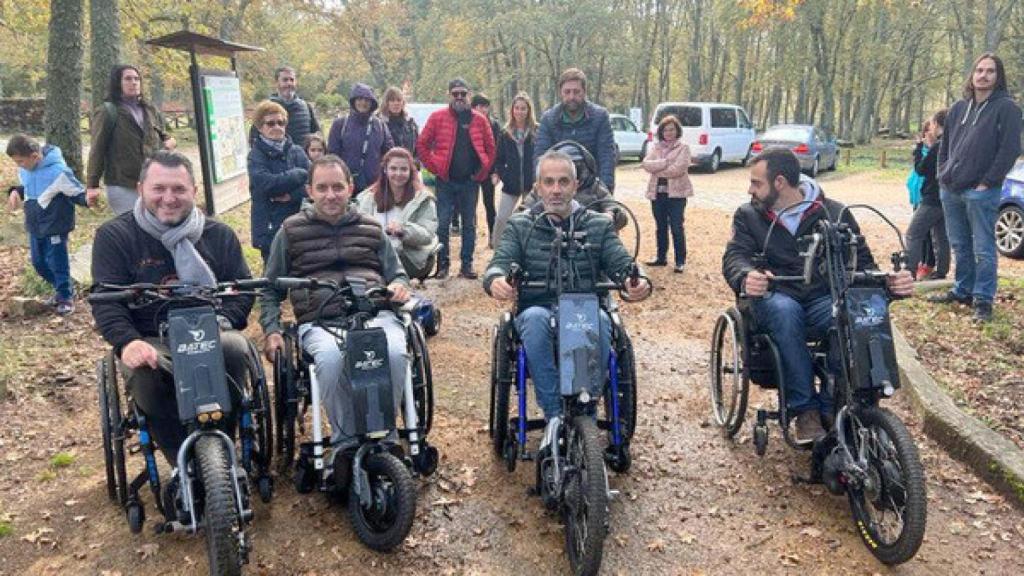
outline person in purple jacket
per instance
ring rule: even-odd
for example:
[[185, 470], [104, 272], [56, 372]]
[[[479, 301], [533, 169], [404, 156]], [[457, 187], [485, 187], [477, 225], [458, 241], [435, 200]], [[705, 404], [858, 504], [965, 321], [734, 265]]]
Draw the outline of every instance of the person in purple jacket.
[[379, 104], [371, 87], [362, 83], [355, 83], [352, 87], [349, 100], [350, 106], [349, 113], [333, 121], [328, 137], [327, 153], [339, 156], [353, 173], [354, 194], [363, 190], [378, 180], [382, 156], [395, 145], [386, 122], [373, 113], [378, 109]]

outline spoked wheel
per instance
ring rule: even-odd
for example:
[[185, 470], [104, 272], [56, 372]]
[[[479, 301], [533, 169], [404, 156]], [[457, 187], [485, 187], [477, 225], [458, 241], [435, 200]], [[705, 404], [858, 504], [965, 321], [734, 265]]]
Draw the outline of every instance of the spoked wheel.
[[194, 449], [196, 466], [203, 493], [203, 528], [206, 540], [210, 574], [225, 574], [236, 575], [241, 573], [241, 568], [238, 532], [241, 528], [238, 523], [240, 517], [236, 505], [236, 500], [226, 450], [220, 439], [214, 436], [202, 436], [195, 442]]
[[492, 339], [491, 409], [490, 430], [494, 452], [500, 458], [505, 457], [506, 444], [509, 432], [509, 416], [511, 387], [513, 383], [512, 372], [511, 352], [507, 343], [507, 331], [503, 322], [494, 331]]
[[576, 416], [569, 427], [566, 448], [567, 465], [563, 507], [565, 526], [566, 547], [573, 574], [579, 576], [597, 574], [601, 565], [604, 541], [608, 531], [608, 499], [607, 480], [598, 429], [593, 419], [588, 416]]
[[292, 465], [295, 451], [295, 431], [298, 407], [296, 400], [295, 380], [297, 376], [294, 359], [296, 354], [294, 340], [286, 331], [283, 335], [285, 345], [275, 356], [273, 365], [274, 393], [274, 408], [276, 425], [277, 449], [281, 459], [280, 467], [287, 469]]
[[711, 345], [710, 368], [710, 390], [712, 413], [717, 424], [722, 427], [727, 435], [731, 438], [739, 431], [744, 421], [749, 391], [749, 377], [745, 369], [743, 360], [744, 348], [742, 340], [742, 326], [739, 313], [731, 309], [719, 316], [714, 328]]
[[417, 322], [412, 322], [409, 327], [409, 336], [408, 340], [412, 355], [412, 372], [413, 394], [419, 424], [422, 429], [423, 435], [428, 435], [432, 427], [434, 404], [434, 397], [431, 362], [423, 328]]
[[922, 543], [926, 525], [926, 490], [923, 470], [915, 444], [906, 427], [894, 414], [880, 407], [870, 407], [850, 413], [849, 426], [845, 433], [854, 456], [862, 452], [866, 455], [868, 465], [867, 478], [861, 487], [848, 486], [847, 490], [851, 507], [862, 538], [871, 552], [882, 562], [888, 565], [901, 564], [913, 558]]
[[363, 506], [359, 497], [355, 492], [355, 482], [350, 483], [350, 492], [348, 498], [348, 510], [353, 527], [361, 541], [371, 549], [384, 552], [390, 551], [400, 544], [407, 536], [414, 520], [416, 505], [416, 496], [415, 485], [408, 469], [398, 458], [386, 451], [367, 456], [362, 465], [368, 476], [371, 501], [369, 506]]
[[100, 423], [103, 445], [108, 497], [123, 507], [127, 501], [127, 481], [125, 461], [124, 432], [122, 428], [123, 415], [121, 405], [115, 355], [111, 353], [97, 363], [97, 379]]
[[272, 407], [265, 374], [259, 353], [252, 342], [248, 340], [249, 350], [249, 358], [248, 367], [252, 398], [250, 409], [253, 431], [253, 463], [244, 463], [249, 467], [247, 471], [257, 478], [269, 474], [273, 455], [273, 442]]
[[[637, 420], [637, 383], [634, 351], [630, 338], [624, 330], [620, 333], [621, 343], [617, 352], [618, 370], [618, 399], [620, 428], [623, 438], [626, 443], [630, 442], [634, 434]], [[609, 399], [610, 391], [605, 397], [605, 415], [610, 421], [612, 417], [612, 409]]]

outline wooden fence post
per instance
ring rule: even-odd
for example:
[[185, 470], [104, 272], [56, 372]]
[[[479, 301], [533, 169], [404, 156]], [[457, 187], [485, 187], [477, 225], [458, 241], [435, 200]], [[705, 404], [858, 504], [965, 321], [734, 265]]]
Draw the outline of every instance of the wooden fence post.
[[880, 153], [880, 160], [881, 168], [887, 168], [887, 151], [886, 149], [882, 149]]

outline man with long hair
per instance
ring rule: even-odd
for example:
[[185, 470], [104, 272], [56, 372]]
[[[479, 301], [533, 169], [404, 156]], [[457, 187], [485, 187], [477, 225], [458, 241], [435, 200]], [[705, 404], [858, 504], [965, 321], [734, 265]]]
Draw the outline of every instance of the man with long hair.
[[1003, 181], [1020, 154], [1022, 111], [1009, 95], [1003, 62], [996, 54], [984, 53], [977, 59], [966, 81], [963, 98], [952, 106], [946, 118], [944, 135], [940, 142], [938, 157], [938, 179], [948, 235], [956, 259], [955, 282], [950, 292], [931, 298], [932, 302], [974, 304], [974, 321], [983, 323], [991, 320], [993, 304], [997, 286], [997, 260], [995, 229]]

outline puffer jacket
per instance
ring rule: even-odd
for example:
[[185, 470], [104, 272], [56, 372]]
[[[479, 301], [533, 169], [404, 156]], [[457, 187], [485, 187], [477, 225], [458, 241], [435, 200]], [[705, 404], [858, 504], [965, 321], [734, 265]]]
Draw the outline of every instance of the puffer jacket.
[[[489, 293], [491, 284], [495, 279], [506, 275], [513, 263], [517, 264], [528, 274], [530, 281], [543, 281], [548, 278], [551, 259], [551, 247], [555, 236], [555, 229], [549, 218], [545, 218], [534, 227], [534, 222], [543, 211], [542, 206], [538, 206], [528, 212], [515, 214], [511, 217], [483, 278], [484, 289]], [[576, 218], [576, 232], [583, 231], [588, 249], [576, 252], [574, 260], [578, 273], [579, 291], [593, 293], [595, 284], [606, 277], [614, 282], [624, 282], [634, 260], [617, 235], [611, 219], [604, 215], [587, 210], [574, 201], [572, 218]], [[553, 290], [520, 289], [517, 303], [520, 310], [533, 306], [551, 306], [557, 296]]]
[[[403, 225], [404, 233], [398, 254], [408, 275], [413, 278], [419, 277], [429, 258], [436, 250], [438, 245], [437, 232], [437, 216], [435, 197], [425, 190], [420, 190], [400, 211], [398, 222]], [[372, 217], [376, 214], [376, 205], [374, 197], [375, 185], [359, 195], [356, 202], [359, 212]]]
[[69, 234], [75, 227], [75, 219], [74, 204], [87, 206], [85, 189], [64, 161], [61, 150], [54, 145], [46, 145], [41, 148], [42, 158], [32, 170], [18, 169], [19, 178], [23, 186], [25, 222], [27, 232], [37, 238]]
[[[458, 125], [457, 115], [450, 106], [444, 109], [438, 110], [430, 115], [417, 141], [417, 153], [425, 168], [442, 181], [449, 181], [449, 170], [453, 153]], [[482, 182], [489, 176], [496, 156], [496, 147], [490, 122], [485, 116], [476, 111], [472, 111], [469, 133], [472, 146], [480, 162], [479, 170], [473, 175], [472, 180]]]
[[[361, 191], [377, 180], [379, 176], [381, 160], [384, 154], [395, 145], [386, 122], [375, 113], [379, 104], [371, 88], [367, 84], [357, 83], [352, 86], [349, 99], [350, 107], [348, 114], [334, 120], [328, 134], [327, 153], [339, 156], [346, 164], [352, 173], [356, 191]], [[357, 112], [354, 104], [356, 97], [370, 99], [371, 107], [367, 113]], [[363, 151], [364, 141], [366, 143], [365, 156]]]
[[[258, 137], [248, 155], [249, 188], [252, 200], [251, 215], [251, 232], [253, 246], [263, 250], [268, 249], [278, 229], [286, 218], [298, 212], [304, 197], [310, 163], [308, 158], [302, 149], [287, 138], [283, 151], [279, 151]], [[289, 200], [285, 202], [272, 201], [272, 198], [288, 195]]]
[[563, 115], [563, 105], [559, 104], [548, 110], [542, 115], [535, 144], [535, 163], [537, 158], [557, 143], [566, 140], [573, 140], [583, 145], [596, 160], [598, 176], [610, 190], [614, 190], [615, 162], [615, 145], [608, 112], [602, 107], [588, 101], [584, 105], [583, 116], [575, 122], [567, 122]]
[[653, 148], [647, 158], [643, 160], [642, 165], [643, 169], [650, 173], [646, 194], [647, 199], [652, 200], [656, 199], [657, 181], [662, 178], [667, 179], [667, 195], [671, 198], [685, 198], [693, 195], [693, 188], [688, 175], [688, 169], [690, 165], [690, 154], [689, 147], [679, 139], [671, 143], [660, 141]]

